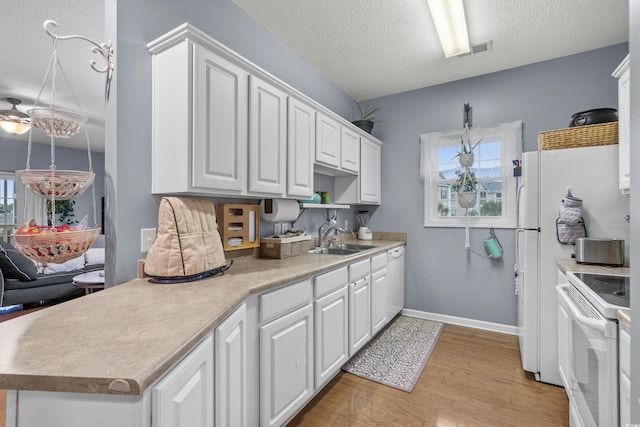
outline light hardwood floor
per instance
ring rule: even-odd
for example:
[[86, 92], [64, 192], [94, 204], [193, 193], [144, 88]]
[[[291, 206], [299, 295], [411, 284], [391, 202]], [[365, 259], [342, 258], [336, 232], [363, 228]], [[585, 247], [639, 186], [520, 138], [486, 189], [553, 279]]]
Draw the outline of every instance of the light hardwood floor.
[[[516, 426], [557, 427], [568, 426], [568, 400], [563, 388], [537, 382], [531, 376], [522, 371], [517, 337], [513, 336], [452, 325], [446, 325], [422, 374], [411, 394], [342, 372], [290, 422], [288, 426], [354, 426], [435, 426], [439, 427], [486, 426]], [[0, 389], [0, 427], [5, 427], [6, 393]]]
[[517, 336], [513, 336], [452, 325], [446, 325], [432, 354], [421, 376], [411, 394], [342, 372], [290, 422], [289, 426], [435, 426], [441, 427], [480, 426], [554, 426], [568, 426], [568, 400], [563, 388], [537, 382], [522, 370]]

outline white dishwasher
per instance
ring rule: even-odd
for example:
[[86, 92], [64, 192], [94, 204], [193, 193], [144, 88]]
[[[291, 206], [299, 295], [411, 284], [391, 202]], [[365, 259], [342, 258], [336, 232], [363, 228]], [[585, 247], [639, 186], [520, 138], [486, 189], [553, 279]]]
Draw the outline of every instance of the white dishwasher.
[[404, 265], [405, 245], [388, 250], [387, 257], [388, 289], [389, 311], [389, 321], [401, 311], [404, 306]]

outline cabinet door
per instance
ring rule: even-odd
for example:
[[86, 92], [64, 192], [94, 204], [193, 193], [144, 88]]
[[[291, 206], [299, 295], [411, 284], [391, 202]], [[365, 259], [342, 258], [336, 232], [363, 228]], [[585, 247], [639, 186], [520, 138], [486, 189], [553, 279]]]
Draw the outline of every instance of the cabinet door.
[[315, 301], [315, 388], [318, 389], [334, 375], [348, 359], [349, 355], [348, 332], [348, 288], [345, 282], [345, 286]]
[[371, 305], [369, 276], [349, 284], [349, 356], [353, 356], [362, 346], [368, 342], [371, 336], [371, 330], [370, 326], [371, 322], [370, 311]]
[[356, 174], [360, 172], [360, 136], [352, 130], [342, 126], [341, 135], [341, 160], [340, 165], [341, 169], [350, 171], [356, 173]]
[[[570, 386], [571, 364], [571, 356], [570, 351], [571, 335], [570, 336], [571, 321], [570, 314], [566, 305], [560, 294], [558, 300], [558, 321], [557, 325], [558, 329], [558, 368], [562, 383], [564, 386], [568, 396], [570, 396], [571, 390]], [[565, 291], [557, 291], [561, 293]]]
[[371, 276], [372, 315], [372, 319], [371, 326], [372, 330], [371, 335], [373, 336], [385, 326], [387, 322], [388, 308], [388, 279], [387, 268], [384, 268], [375, 272]]
[[152, 389], [152, 427], [213, 427], [213, 337], [209, 335], [179, 363]]
[[375, 143], [362, 137], [361, 152], [361, 156], [359, 182], [359, 196], [360, 202], [364, 203], [381, 204], [381, 147]]
[[232, 426], [243, 427], [247, 425], [247, 354], [246, 305], [244, 303], [226, 319], [215, 331], [215, 426]]
[[286, 107], [287, 97], [285, 93], [271, 85], [254, 76], [250, 76], [249, 142], [249, 191], [256, 193], [265, 193], [279, 196], [283, 196], [285, 192], [286, 166], [286, 143], [287, 139], [286, 118]]
[[202, 47], [195, 45], [195, 82], [193, 90], [194, 103], [192, 178], [194, 187], [208, 189], [220, 190], [224, 193], [242, 193], [246, 191], [247, 135], [248, 73], [239, 67]]
[[260, 409], [262, 426], [272, 426], [281, 425], [303, 405], [313, 395], [313, 305], [310, 304], [260, 327]]
[[341, 126], [337, 121], [319, 112], [316, 115], [316, 134], [315, 161], [336, 168], [340, 167], [340, 154]]
[[308, 199], [313, 196], [313, 165], [315, 153], [315, 140], [316, 136], [315, 131], [315, 111], [310, 107], [294, 98], [289, 97], [288, 106], [288, 134], [287, 157], [287, 195], [301, 197]]

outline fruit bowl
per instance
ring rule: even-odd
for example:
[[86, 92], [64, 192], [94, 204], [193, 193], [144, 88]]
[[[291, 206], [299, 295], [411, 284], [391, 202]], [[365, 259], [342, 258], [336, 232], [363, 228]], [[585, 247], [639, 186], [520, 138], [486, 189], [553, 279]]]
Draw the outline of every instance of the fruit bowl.
[[22, 227], [17, 233], [12, 235], [13, 241], [13, 245], [24, 255], [28, 258], [45, 263], [61, 263], [77, 257], [83, 254], [92, 246], [100, 233], [100, 227], [90, 228], [79, 230], [75, 230], [72, 228], [65, 229], [62, 227]]
[[38, 196], [49, 198], [53, 195], [56, 200], [69, 200], [82, 194], [93, 182], [95, 178], [95, 174], [91, 172], [68, 170], [57, 170], [53, 171], [49, 170], [28, 169], [15, 172], [23, 183], [29, 186]]
[[43, 131], [46, 135], [61, 138], [69, 138], [77, 134], [81, 126], [87, 122], [87, 117], [83, 115], [71, 112], [60, 110], [53, 110], [49, 108], [43, 108], [41, 109], [32, 109], [27, 112], [31, 118], [32, 122], [35, 126]]

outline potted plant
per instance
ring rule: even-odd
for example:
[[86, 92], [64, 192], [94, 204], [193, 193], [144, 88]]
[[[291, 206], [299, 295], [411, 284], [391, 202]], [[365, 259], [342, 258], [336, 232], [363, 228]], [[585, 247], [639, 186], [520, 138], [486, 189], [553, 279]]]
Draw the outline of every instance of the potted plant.
[[357, 105], [360, 112], [360, 119], [352, 122], [356, 126], [368, 133], [371, 134], [375, 122], [381, 121], [375, 118], [375, 114], [381, 110], [381, 107], [373, 107], [368, 105], [363, 112], [363, 110], [358, 103]]
[[465, 125], [465, 129], [464, 136], [461, 136], [461, 147], [455, 157], [459, 157], [460, 165], [467, 168], [472, 166], [474, 161], [474, 155], [473, 151], [482, 140], [481, 137], [476, 143], [472, 145], [469, 133], [468, 125]]
[[[75, 200], [56, 200], [55, 203], [55, 212], [54, 212], [57, 216], [57, 221], [62, 224], [72, 225], [79, 222], [75, 219], [75, 214], [74, 210]], [[48, 217], [50, 217], [52, 208], [52, 201], [47, 199], [47, 209]], [[51, 225], [56, 225], [54, 224], [48, 224]]]
[[452, 185], [451, 190], [458, 193], [458, 204], [463, 208], [470, 208], [476, 205], [477, 191], [477, 180], [473, 171], [469, 169], [465, 169], [464, 171], [460, 170], [456, 170], [456, 179]]

